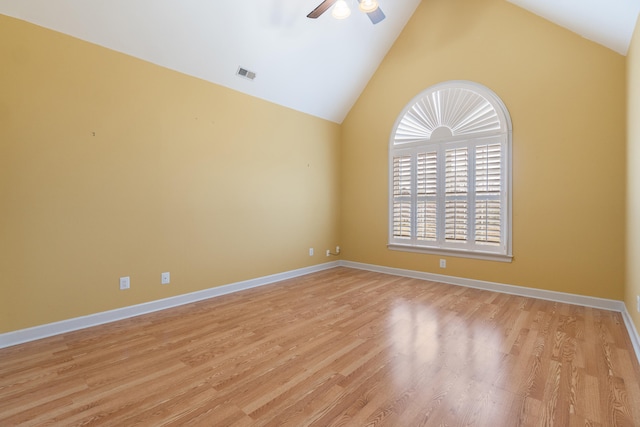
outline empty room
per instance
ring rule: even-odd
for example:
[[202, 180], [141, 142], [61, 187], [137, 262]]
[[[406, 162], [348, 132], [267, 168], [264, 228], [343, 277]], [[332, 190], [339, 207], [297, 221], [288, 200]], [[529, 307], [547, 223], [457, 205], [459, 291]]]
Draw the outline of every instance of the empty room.
[[640, 0], [342, 0], [156, 1], [5, 0], [0, 2], [0, 426], [485, 426], [640, 426]]

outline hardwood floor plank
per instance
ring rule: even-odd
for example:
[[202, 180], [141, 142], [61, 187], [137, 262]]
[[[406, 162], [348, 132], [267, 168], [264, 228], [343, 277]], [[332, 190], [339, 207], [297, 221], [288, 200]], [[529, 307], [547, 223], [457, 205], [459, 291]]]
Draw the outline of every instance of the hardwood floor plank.
[[528, 426], [640, 426], [640, 369], [620, 313], [347, 268], [335, 268], [294, 279], [138, 317], [0, 350], [0, 426], [84, 425], [131, 426], [439, 426], [499, 427]]

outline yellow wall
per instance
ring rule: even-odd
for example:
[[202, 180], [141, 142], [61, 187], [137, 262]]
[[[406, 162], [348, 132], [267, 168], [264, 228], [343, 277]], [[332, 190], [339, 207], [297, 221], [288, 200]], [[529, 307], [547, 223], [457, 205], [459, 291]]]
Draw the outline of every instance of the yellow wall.
[[[323, 251], [338, 245], [339, 162], [339, 125], [305, 115], [72, 38], [0, 15], [0, 333], [327, 262]], [[119, 276], [131, 276], [131, 290], [119, 291]], [[172, 284], [160, 286], [160, 273], [171, 271]], [[317, 248], [315, 257], [308, 256], [309, 246]]]
[[625, 303], [638, 331], [640, 331], [640, 314], [637, 310], [636, 298], [640, 293], [640, 19], [636, 26], [635, 31], [627, 58], [628, 97], [627, 101], [628, 109], [628, 145], [627, 174], [628, 178], [627, 207], [627, 280]]
[[[342, 159], [342, 239], [345, 259], [367, 263], [619, 300], [624, 296], [625, 240], [625, 169], [626, 107], [625, 58], [502, 0], [430, 0], [422, 2], [343, 124]], [[502, 263], [449, 257], [446, 270], [438, 268], [438, 256], [391, 251], [386, 248], [388, 223], [388, 145], [391, 129], [399, 113], [413, 97], [433, 84], [452, 79], [472, 80], [489, 87], [505, 102], [513, 120], [513, 263]]]
[[[625, 299], [625, 265], [628, 269], [626, 302], [634, 317], [635, 294], [640, 293], [640, 243], [640, 171], [640, 128], [632, 119], [640, 110], [640, 70], [640, 43], [637, 29], [627, 66], [625, 58], [502, 0], [431, 0], [421, 4], [341, 127], [336, 125], [17, 20], [0, 15], [0, 273], [0, 333], [61, 320], [325, 262], [324, 250], [340, 243], [346, 260], [614, 299]], [[387, 160], [389, 135], [395, 119], [409, 100], [429, 85], [452, 79], [472, 80], [487, 86], [503, 98], [514, 124], [513, 152], [514, 262], [502, 263], [448, 257], [447, 269], [438, 269], [438, 256], [387, 251]], [[625, 217], [626, 169], [626, 72], [629, 76], [629, 205]], [[118, 291], [118, 277], [131, 275], [132, 290]], [[162, 271], [171, 271], [172, 283], [166, 287], [159, 284]], [[625, 220], [631, 232], [625, 263]], [[316, 256], [308, 257], [308, 247], [316, 247]]]

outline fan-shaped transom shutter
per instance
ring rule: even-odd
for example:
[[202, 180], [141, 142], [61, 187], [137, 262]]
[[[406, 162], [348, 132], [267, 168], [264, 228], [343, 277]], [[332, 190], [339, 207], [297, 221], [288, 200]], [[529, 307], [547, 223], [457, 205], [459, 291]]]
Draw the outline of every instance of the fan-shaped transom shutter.
[[504, 260], [511, 260], [511, 169], [510, 165], [511, 125], [508, 113], [501, 100], [489, 89], [476, 83], [464, 81], [451, 81], [436, 85], [422, 92], [407, 105], [396, 121], [390, 141], [389, 247], [393, 249], [450, 254]]

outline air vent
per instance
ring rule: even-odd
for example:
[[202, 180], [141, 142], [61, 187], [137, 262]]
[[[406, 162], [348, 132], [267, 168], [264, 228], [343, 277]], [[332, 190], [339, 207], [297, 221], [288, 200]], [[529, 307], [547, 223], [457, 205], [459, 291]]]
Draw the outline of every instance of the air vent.
[[237, 72], [237, 75], [248, 79], [251, 80], [255, 79], [256, 75], [255, 72], [250, 71], [241, 67], [240, 66]]

